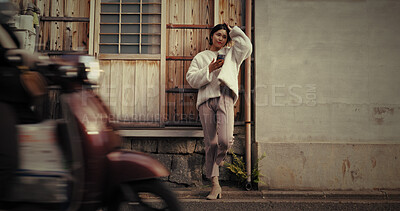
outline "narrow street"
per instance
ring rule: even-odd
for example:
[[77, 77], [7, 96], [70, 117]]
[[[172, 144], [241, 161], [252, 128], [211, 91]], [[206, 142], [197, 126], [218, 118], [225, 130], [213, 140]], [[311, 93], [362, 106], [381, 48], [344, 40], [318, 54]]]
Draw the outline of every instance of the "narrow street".
[[362, 211], [369, 210], [400, 210], [400, 201], [365, 200], [353, 200], [339, 199], [333, 200], [301, 199], [239, 199], [241, 200], [233, 199], [224, 199], [217, 201], [208, 201], [196, 199], [186, 199], [181, 202], [184, 210], [196, 211], [215, 210], [251, 210], [255, 211], [262, 210], [274, 210], [278, 211], [291, 210], [291, 211], [298, 210], [331, 210], [350, 211], [358, 210]]
[[[191, 188], [173, 189], [180, 200], [183, 210], [188, 211], [201, 211], [228, 210], [232, 211], [243, 210], [249, 210], [256, 211], [261, 210], [274, 210], [278, 211], [291, 210], [330, 210], [351, 211], [360, 210], [358, 211], [373, 210], [400, 210], [400, 191], [246, 191], [235, 188], [229, 188], [225, 187], [222, 195], [222, 199], [214, 200], [206, 200], [205, 197], [208, 193], [208, 188]], [[149, 202], [153, 201], [150, 198]]]
[[362, 211], [369, 210], [400, 210], [400, 191], [246, 191], [234, 189], [229, 189], [223, 192], [222, 199], [209, 201], [204, 199], [207, 194], [207, 189], [194, 189], [192, 190], [177, 190], [176, 192], [181, 201], [183, 209], [192, 211], [217, 210], [277, 210], [339, 210], [344, 211], [349, 210], [358, 210]]

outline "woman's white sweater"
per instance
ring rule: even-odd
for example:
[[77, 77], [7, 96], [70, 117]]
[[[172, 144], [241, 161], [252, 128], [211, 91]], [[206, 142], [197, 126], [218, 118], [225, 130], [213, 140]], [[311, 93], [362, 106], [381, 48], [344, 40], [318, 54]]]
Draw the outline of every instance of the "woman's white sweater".
[[[252, 45], [250, 40], [246, 35], [239, 27], [236, 26], [232, 28], [229, 34], [235, 44], [231, 47], [224, 47], [217, 51], [206, 50], [199, 53], [194, 57], [188, 70], [186, 77], [186, 79], [191, 87], [199, 89], [197, 99], [196, 107], [198, 109], [201, 104], [211, 98], [219, 97], [221, 95], [220, 90], [220, 85], [222, 81], [226, 85], [234, 92], [234, 105], [237, 101], [238, 97], [238, 76], [241, 63], [252, 54]], [[218, 54], [222, 54], [225, 55], [225, 60], [223, 66], [219, 69], [209, 73], [209, 65], [214, 58], [216, 60]]]

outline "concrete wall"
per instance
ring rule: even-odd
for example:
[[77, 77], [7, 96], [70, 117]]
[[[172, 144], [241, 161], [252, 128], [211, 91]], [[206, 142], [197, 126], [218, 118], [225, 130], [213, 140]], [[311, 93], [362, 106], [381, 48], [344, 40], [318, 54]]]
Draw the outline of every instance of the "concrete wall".
[[400, 32], [400, 1], [384, 0], [326, 0], [322, 1], [264, 0], [255, 0], [255, 80], [256, 128], [255, 137], [259, 154], [266, 152], [267, 156], [261, 163], [261, 169], [268, 187], [272, 189], [349, 189], [400, 188]]

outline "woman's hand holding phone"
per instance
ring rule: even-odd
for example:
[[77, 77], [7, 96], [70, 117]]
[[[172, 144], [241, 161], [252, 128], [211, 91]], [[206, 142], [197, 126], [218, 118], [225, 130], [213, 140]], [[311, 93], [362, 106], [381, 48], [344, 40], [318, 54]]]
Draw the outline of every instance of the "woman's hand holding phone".
[[224, 59], [218, 59], [217, 57], [217, 60], [213, 59], [209, 66], [209, 71], [210, 73], [220, 68], [221, 68], [224, 63]]

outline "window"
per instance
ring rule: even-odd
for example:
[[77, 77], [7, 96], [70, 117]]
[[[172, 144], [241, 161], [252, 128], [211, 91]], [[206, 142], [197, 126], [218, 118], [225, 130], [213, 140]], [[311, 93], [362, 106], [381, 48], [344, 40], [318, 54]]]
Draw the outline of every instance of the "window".
[[161, 0], [101, 0], [100, 27], [100, 54], [160, 54], [161, 48]]

